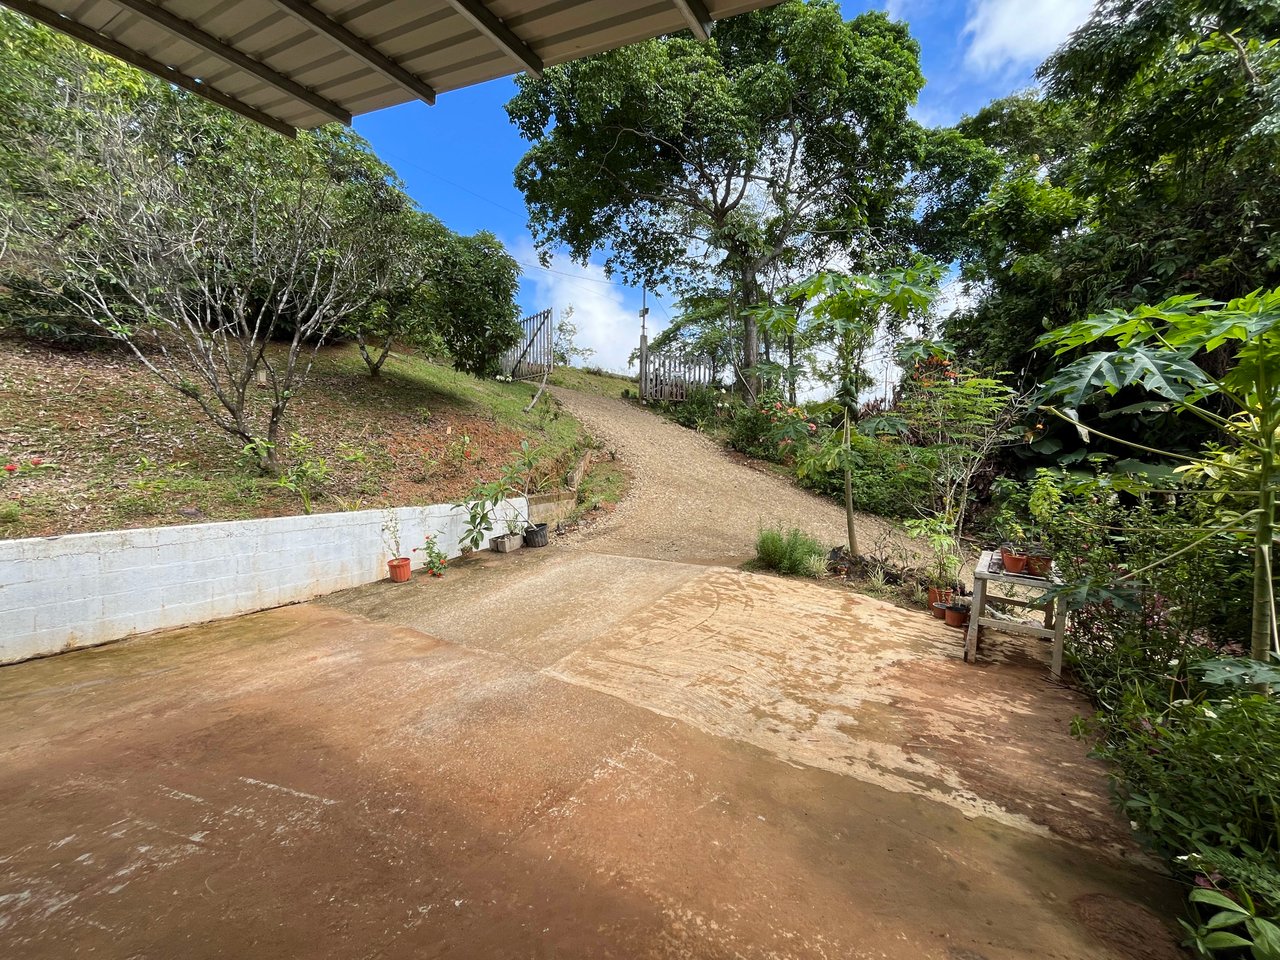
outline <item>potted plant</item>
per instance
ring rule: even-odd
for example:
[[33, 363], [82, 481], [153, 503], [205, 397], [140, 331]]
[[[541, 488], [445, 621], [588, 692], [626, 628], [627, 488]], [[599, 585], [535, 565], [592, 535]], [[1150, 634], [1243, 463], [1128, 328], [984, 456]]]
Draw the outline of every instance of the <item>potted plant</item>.
[[[948, 589], [944, 590], [930, 586], [929, 591], [929, 607], [934, 617], [938, 619], [945, 619], [946, 611], [951, 601], [952, 595], [952, 591]], [[936, 595], [937, 599], [933, 599]]]
[[[495, 513], [511, 491], [504, 477], [490, 483], [477, 485], [471, 492], [467, 500], [455, 505], [468, 511], [461, 542], [464, 550], [479, 549], [494, 527], [496, 520]], [[522, 535], [513, 533], [508, 526], [507, 533], [489, 535], [489, 545], [492, 550], [503, 553], [512, 551], [521, 545]]]
[[1052, 569], [1052, 556], [1043, 543], [1033, 543], [1028, 547], [1026, 555], [1026, 572], [1031, 576], [1041, 578], [1048, 578]]
[[1002, 558], [1005, 572], [1016, 575], [1024, 575], [1028, 561], [1028, 555], [1022, 547], [1012, 545], [1008, 551], [1002, 551]]
[[947, 626], [960, 628], [968, 627], [971, 607], [971, 599], [967, 597], [953, 596], [945, 607], [944, 619]]
[[943, 619], [945, 605], [957, 587], [957, 580], [961, 564], [954, 528], [943, 516], [906, 521], [905, 526], [909, 535], [915, 539], [924, 539], [928, 542], [932, 555], [925, 578], [928, 589], [928, 602], [935, 617]]
[[[508, 469], [508, 481], [513, 490], [517, 487], [527, 506], [530, 492], [539, 486], [535, 478], [537, 465], [542, 456], [541, 448], [531, 447], [528, 441], [524, 440], [516, 460]], [[533, 523], [527, 517], [521, 517], [524, 546], [532, 547], [545, 547], [549, 543], [547, 523]]]
[[1006, 505], [994, 519], [994, 527], [1001, 540], [999, 547], [1002, 564], [1008, 569], [1008, 558], [1021, 550], [1026, 538], [1025, 530], [1012, 509]]
[[422, 554], [423, 563], [422, 570], [434, 577], [441, 578], [448, 564], [446, 556], [435, 541], [433, 535], [427, 534], [423, 546], [414, 548], [414, 553]]
[[1045, 537], [1061, 508], [1061, 492], [1051, 472], [1041, 468], [1032, 482], [1028, 502], [1028, 509], [1033, 521], [1033, 540], [1026, 551], [1028, 556], [1027, 571], [1032, 576], [1046, 578], [1051, 574], [1053, 557], [1045, 542]]
[[381, 531], [384, 545], [391, 556], [387, 563], [391, 582], [400, 583], [411, 580], [411, 559], [401, 555], [401, 536], [398, 516], [394, 510], [388, 510], [384, 515]]
[[498, 520], [497, 513], [500, 506], [516, 497], [523, 497], [527, 505], [530, 490], [535, 485], [534, 472], [541, 455], [541, 449], [531, 447], [527, 440], [521, 442], [521, 451], [516, 460], [505, 468], [501, 476], [490, 483], [477, 485], [471, 492], [467, 500], [455, 505], [467, 510], [467, 519], [461, 543], [463, 551], [478, 549], [489, 534], [489, 547], [496, 552], [506, 553], [518, 549], [521, 545], [547, 546], [546, 524], [530, 524], [528, 517], [511, 505], [515, 515], [504, 518], [506, 533], [491, 533]]

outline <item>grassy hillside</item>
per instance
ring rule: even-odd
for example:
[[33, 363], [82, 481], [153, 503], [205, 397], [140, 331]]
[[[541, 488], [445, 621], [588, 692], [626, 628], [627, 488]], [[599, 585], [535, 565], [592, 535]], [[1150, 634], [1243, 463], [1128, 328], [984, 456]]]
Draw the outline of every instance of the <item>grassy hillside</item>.
[[[231, 439], [209, 424], [194, 403], [157, 383], [132, 357], [122, 353], [62, 353], [19, 341], [0, 341], [0, 463], [20, 467], [0, 474], [0, 538], [291, 514], [303, 511], [299, 498], [243, 461]], [[317, 512], [457, 500], [479, 480], [493, 479], [526, 438], [545, 449], [543, 472], [548, 485], [555, 486], [589, 443], [579, 424], [545, 394], [531, 413], [523, 413], [536, 388], [531, 384], [481, 381], [419, 358], [397, 355], [388, 360], [381, 378], [370, 378], [357, 352], [349, 344], [324, 348], [304, 389], [291, 404], [289, 430], [298, 432], [314, 445], [304, 457], [324, 460], [329, 474], [312, 507]], [[614, 379], [568, 370], [556, 377], [580, 389], [614, 389]]]
[[634, 396], [637, 388], [636, 378], [603, 371], [598, 368], [585, 369], [569, 367], [554, 369], [548, 381], [553, 385], [584, 392], [618, 397], [623, 396], [624, 392]]

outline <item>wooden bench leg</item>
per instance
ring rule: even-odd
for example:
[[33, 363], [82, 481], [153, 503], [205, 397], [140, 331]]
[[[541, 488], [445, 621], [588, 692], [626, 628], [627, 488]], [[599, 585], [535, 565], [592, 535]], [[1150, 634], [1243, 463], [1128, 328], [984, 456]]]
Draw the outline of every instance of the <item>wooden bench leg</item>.
[[976, 662], [976, 658], [980, 627], [979, 622], [985, 611], [987, 580], [975, 578], [974, 593], [971, 604], [970, 619], [964, 649], [964, 661], [969, 662]]
[[1055, 680], [1060, 680], [1062, 667], [1067, 613], [1066, 604], [1059, 601], [1055, 605], [1051, 600], [1051, 606], [1055, 615], [1053, 621], [1053, 640], [1051, 672]]

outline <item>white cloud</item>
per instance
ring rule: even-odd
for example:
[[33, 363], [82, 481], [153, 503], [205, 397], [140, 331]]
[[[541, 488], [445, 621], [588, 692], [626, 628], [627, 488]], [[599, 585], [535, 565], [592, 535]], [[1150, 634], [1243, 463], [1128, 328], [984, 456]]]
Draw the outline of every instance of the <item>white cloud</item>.
[[[628, 304], [632, 296], [629, 289], [606, 278], [603, 267], [596, 264], [581, 266], [564, 257], [557, 257], [551, 267], [552, 272], [529, 265], [539, 262], [532, 243], [526, 238], [507, 246], [514, 257], [523, 263], [522, 300], [527, 309], [536, 310], [552, 307], [558, 320], [564, 308], [573, 305], [573, 323], [578, 327], [577, 345], [595, 350], [594, 356], [580, 363], [626, 373], [628, 357], [639, 345], [640, 323], [635, 308]], [[661, 325], [653, 323], [655, 311], [651, 311], [649, 328], [651, 337]]]
[[991, 75], [1038, 65], [1086, 19], [1092, 6], [1092, 0], [971, 0], [968, 17], [962, 32], [968, 41], [965, 57], [966, 66], [977, 73]]

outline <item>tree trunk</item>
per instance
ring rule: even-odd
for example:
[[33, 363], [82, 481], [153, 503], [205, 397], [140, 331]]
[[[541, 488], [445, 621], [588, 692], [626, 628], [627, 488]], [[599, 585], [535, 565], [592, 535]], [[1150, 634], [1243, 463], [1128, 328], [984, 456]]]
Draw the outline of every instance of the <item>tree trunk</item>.
[[844, 455], [843, 474], [845, 507], [850, 557], [857, 557], [859, 553], [854, 517], [852, 482], [850, 456], [851, 458], [851, 422], [849, 413], [846, 408], [843, 441]]
[[794, 334], [789, 334], [786, 340], [788, 368], [788, 398], [789, 402], [792, 406], [796, 405], [797, 383], [796, 385], [797, 378], [795, 368], [795, 338]]
[[1259, 514], [1255, 532], [1253, 594], [1253, 607], [1251, 623], [1250, 655], [1255, 661], [1269, 661], [1272, 644], [1274, 610], [1272, 592], [1272, 558], [1271, 547], [1275, 533], [1275, 493], [1271, 486], [1274, 467], [1274, 453], [1269, 442], [1262, 446], [1259, 480]]
[[389, 354], [392, 344], [392, 337], [388, 336], [383, 339], [380, 349], [380, 354], [375, 360], [369, 352], [363, 333], [357, 329], [356, 338], [359, 351], [369, 370], [371, 377], [379, 377], [383, 365]]
[[760, 348], [758, 327], [754, 316], [749, 313], [748, 309], [754, 301], [755, 293], [754, 278], [749, 272], [744, 270], [741, 276], [739, 290], [740, 302], [739, 307], [743, 321], [743, 377], [748, 391], [752, 397], [758, 399], [760, 391], [759, 379], [754, 375], [753, 371], [759, 359]]

